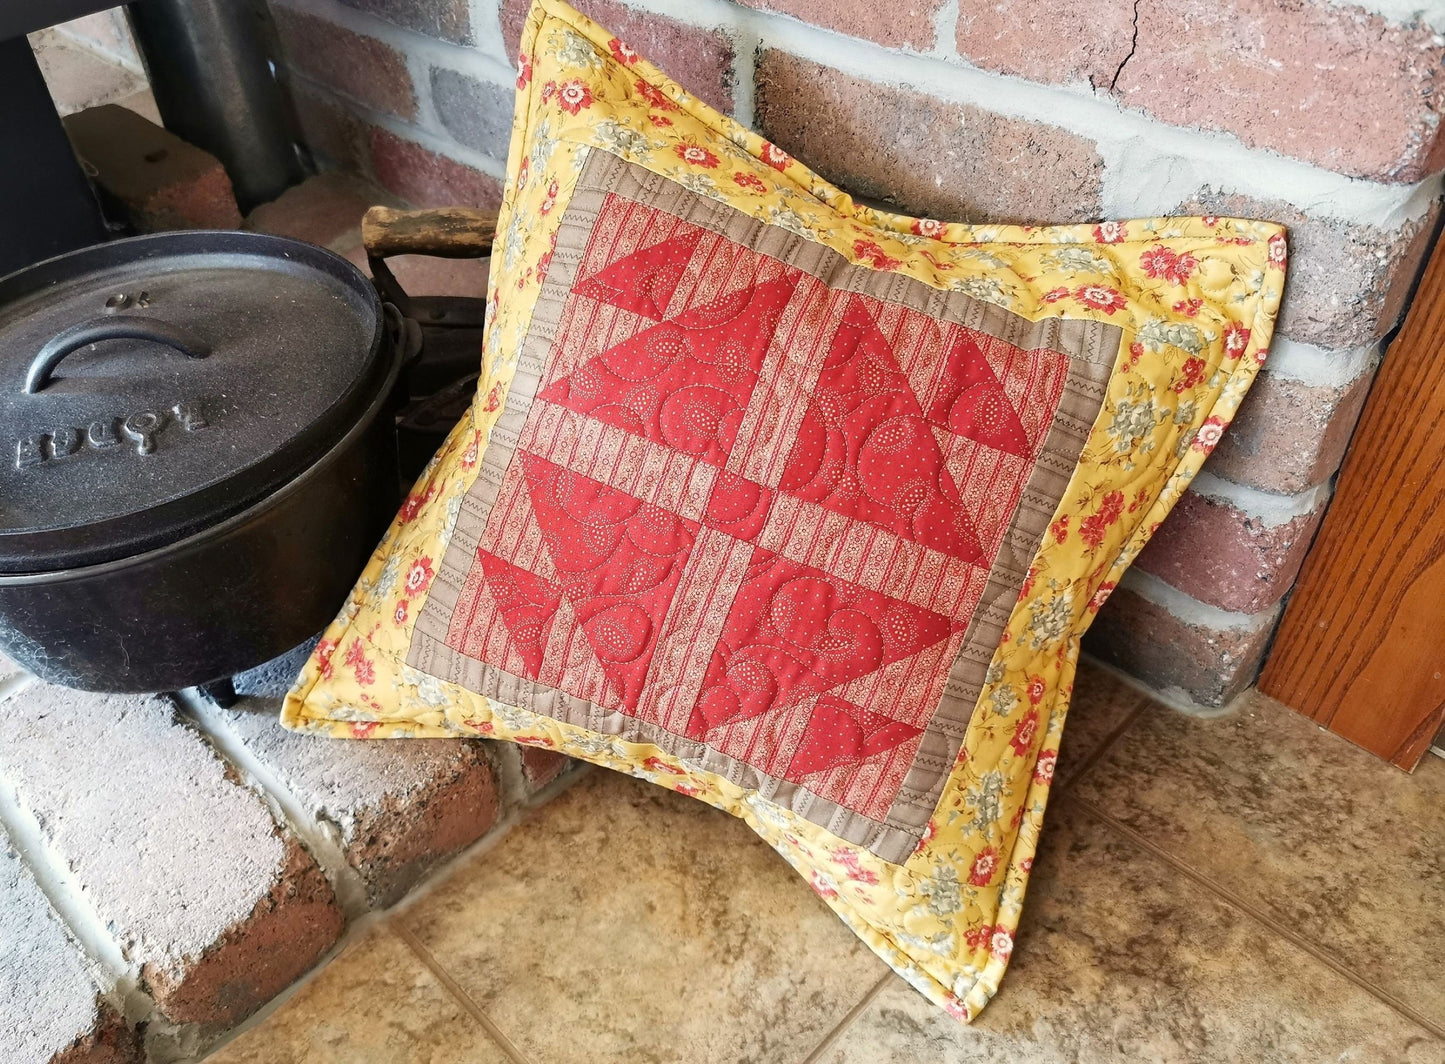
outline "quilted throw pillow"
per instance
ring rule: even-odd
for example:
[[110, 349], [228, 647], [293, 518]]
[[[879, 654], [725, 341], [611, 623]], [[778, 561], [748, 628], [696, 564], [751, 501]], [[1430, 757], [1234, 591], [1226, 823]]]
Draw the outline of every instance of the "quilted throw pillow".
[[1168, 218], [1054, 227], [954, 224], [887, 214], [859, 205], [776, 147], [708, 108], [562, 0], [538, 0], [524, 30], [509, 172], [492, 268], [483, 374], [475, 403], [421, 479], [283, 706], [286, 726], [343, 737], [484, 736], [550, 748], [690, 794], [746, 820], [901, 976], [960, 1018], [971, 1019], [996, 989], [1009, 957], [1047, 797], [1083, 630], [1218, 440], [1263, 361], [1285, 274], [1284, 232], [1276, 225], [1226, 218]]

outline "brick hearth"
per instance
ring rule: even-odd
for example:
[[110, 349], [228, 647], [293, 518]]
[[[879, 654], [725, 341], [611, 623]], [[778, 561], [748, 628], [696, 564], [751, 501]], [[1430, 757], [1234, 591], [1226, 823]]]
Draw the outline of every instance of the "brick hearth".
[[98, 1064], [192, 1059], [330, 955], [359, 918], [393, 905], [459, 852], [494, 840], [529, 807], [552, 796], [569, 761], [557, 755], [475, 740], [345, 742], [284, 732], [276, 721], [281, 688], [300, 663], [297, 654], [237, 685], [257, 693], [221, 710], [190, 692], [175, 696], [95, 695], [51, 687], [4, 663], [0, 695], [0, 936], [8, 961], [0, 975], [0, 1028], [18, 1037], [5, 1060]]

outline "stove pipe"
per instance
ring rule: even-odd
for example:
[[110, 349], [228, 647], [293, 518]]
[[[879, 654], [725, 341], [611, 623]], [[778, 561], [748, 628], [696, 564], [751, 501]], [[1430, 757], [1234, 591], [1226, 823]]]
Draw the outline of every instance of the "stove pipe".
[[138, 0], [128, 5], [127, 14], [165, 128], [216, 156], [228, 172], [242, 213], [275, 198], [303, 177], [286, 97], [277, 76], [265, 6], [258, 0]]

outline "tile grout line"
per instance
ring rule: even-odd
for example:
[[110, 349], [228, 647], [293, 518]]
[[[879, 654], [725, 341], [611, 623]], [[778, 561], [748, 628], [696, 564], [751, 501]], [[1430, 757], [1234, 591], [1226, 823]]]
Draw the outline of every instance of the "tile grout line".
[[821, 1059], [823, 1054], [835, 1046], [844, 1034], [873, 1003], [897, 976], [891, 970], [884, 973], [874, 985], [824, 1037], [799, 1064], [817, 1064]]
[[[1057, 790], [1062, 793], [1072, 787], [1088, 773], [1095, 765], [1099, 763], [1115, 744], [1135, 723], [1151, 703], [1149, 698], [1141, 695], [1137, 704], [1127, 712], [1123, 720], [1106, 734], [1093, 750], [1079, 764], [1060, 780]], [[1068, 726], [1066, 715], [1064, 725], [1066, 735]]]
[[526, 1056], [450, 974], [409, 928], [400, 921], [387, 921], [386, 926], [401, 938], [418, 958], [462, 1007], [475, 1019], [507, 1057], [516, 1064], [530, 1064]]
[[1389, 992], [1375, 985], [1326, 951], [1295, 931], [1275, 921], [1269, 914], [1151, 841], [1137, 830], [1117, 820], [1092, 801], [1075, 795], [1071, 797], [1072, 802], [1133, 843], [1188, 877], [1216, 897], [1242, 912], [1274, 934], [1285, 939], [1413, 1023], [1440, 1039], [1445, 1039], [1445, 1027], [1421, 1013]]

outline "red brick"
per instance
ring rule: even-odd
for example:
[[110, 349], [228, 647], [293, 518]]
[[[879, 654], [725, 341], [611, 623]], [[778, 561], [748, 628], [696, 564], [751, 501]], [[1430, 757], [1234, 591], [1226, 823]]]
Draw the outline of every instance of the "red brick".
[[1275, 150], [1338, 172], [1387, 181], [1417, 181], [1441, 161], [1430, 157], [1436, 144], [1445, 51], [1428, 26], [1400, 26], [1355, 7], [1315, 0], [1138, 0], [1104, 0], [1085, 9], [1033, 0], [1007, 0], [995, 5], [963, 5], [956, 36], [961, 54], [980, 66], [1045, 82], [1087, 83], [1169, 123], [1229, 132], [1250, 146]]
[[468, 0], [341, 0], [346, 6], [369, 12], [400, 26], [417, 32], [459, 44], [474, 44]]
[[1276, 334], [1331, 349], [1366, 347], [1394, 327], [1424, 255], [1439, 207], [1438, 202], [1422, 217], [1387, 228], [1310, 215], [1285, 202], [1205, 191], [1177, 206], [1175, 213], [1257, 218], [1279, 222], [1288, 227], [1289, 265]]
[[1323, 502], [1309, 512], [1285, 519], [1267, 519], [1244, 512], [1228, 501], [1191, 491], [1186, 493], [1136, 561], [1137, 568], [1154, 575], [1201, 602], [1231, 612], [1256, 614], [1278, 602], [1293, 583], [1323, 513]]
[[[733, 106], [732, 66], [734, 55], [732, 42], [723, 31], [697, 28], [650, 12], [637, 11], [614, 0], [576, 0], [574, 7], [616, 35], [700, 99], [721, 111], [731, 113]], [[502, 0], [500, 14], [503, 36], [508, 55], [515, 61], [522, 28], [531, 0]]]
[[763, 134], [838, 185], [856, 194], [889, 201], [910, 212], [948, 220], [1015, 222], [1062, 222], [1090, 220], [1099, 217], [1102, 162], [1092, 142], [1054, 127], [1002, 116], [970, 106], [947, 103], [911, 90], [881, 85], [773, 49], [759, 56], [756, 113]]
[[278, 723], [278, 699], [247, 699], [228, 710], [206, 709], [206, 721], [235, 737], [279, 781], [314, 820], [334, 836], [347, 863], [359, 875], [370, 907], [383, 908], [396, 903], [434, 867], [480, 838], [497, 823], [500, 806], [495, 778], [482, 741], [459, 739], [423, 739], [400, 741], [339, 740], [285, 731]]
[[253, 210], [246, 220], [246, 228], [307, 241], [343, 253], [359, 244], [361, 219], [370, 206], [381, 203], [395, 203], [390, 195], [355, 177], [335, 172], [311, 176], [301, 184], [290, 188], [276, 200]]
[[1271, 374], [1266, 367], [1252, 387], [1232, 424], [1209, 459], [1208, 471], [1254, 489], [1283, 494], [1297, 494], [1326, 481], [1339, 467], [1373, 378], [1369, 373], [1343, 386], [1314, 386]]
[[944, 0], [907, 0], [903, 3], [880, 4], [869, 0], [736, 0], [748, 7], [779, 13], [849, 36], [867, 39], [891, 48], [907, 48], [918, 51], [931, 51], [935, 44], [935, 20]]
[[533, 790], [540, 789], [557, 778], [572, 762], [566, 755], [534, 747], [518, 746], [525, 780]]
[[136, 229], [146, 232], [191, 228], [238, 228], [241, 218], [229, 178], [219, 160], [127, 108], [111, 104], [76, 112], [63, 121], [77, 154], [97, 170], [96, 181], [105, 196], [119, 207]]
[[1131, 674], [1167, 696], [1182, 696], [1203, 706], [1223, 706], [1254, 682], [1273, 632], [1274, 612], [1255, 618], [1240, 618], [1238, 623], [1226, 625], [1206, 618], [1213, 614], [1201, 608], [1201, 616], [1191, 620], [1180, 617], [1166, 607], [1129, 588], [1121, 587], [1112, 594], [1083, 640], [1083, 649], [1088, 653]]
[[169, 1020], [225, 1027], [240, 1021], [309, 969], [337, 940], [344, 922], [331, 888], [318, 866], [198, 733], [176, 719], [173, 706], [160, 697], [92, 695], [34, 683], [10, 695], [0, 707], [0, 772], [13, 800], [40, 824], [48, 851], [79, 883], [81, 897], [138, 967], [145, 985]]
[[414, 119], [416, 115], [416, 98], [405, 56], [381, 40], [353, 32], [320, 17], [273, 5], [272, 10], [285, 53], [292, 66], [301, 73], [354, 99], [366, 106], [405, 119]]
[[414, 142], [397, 136], [384, 129], [374, 127], [369, 133], [372, 169], [378, 184], [418, 207], [458, 205], [495, 209], [501, 204], [501, 184], [493, 177], [450, 158], [435, 153]]
[[132, 1064], [140, 1059], [135, 1033], [99, 991], [87, 971], [87, 962], [79, 945], [70, 937], [31, 875], [0, 832], [0, 958], [0, 1032], [4, 1032], [4, 1061], [22, 1064]]

